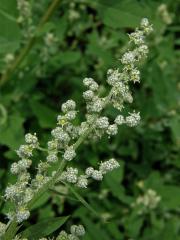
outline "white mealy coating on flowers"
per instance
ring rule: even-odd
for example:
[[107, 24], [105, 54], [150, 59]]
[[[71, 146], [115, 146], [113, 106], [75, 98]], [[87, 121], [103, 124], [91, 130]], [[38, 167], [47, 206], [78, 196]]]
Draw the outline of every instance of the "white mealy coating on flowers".
[[26, 203], [28, 203], [33, 197], [34, 196], [33, 191], [31, 188], [26, 188], [25, 191], [23, 202]]
[[91, 176], [94, 180], [101, 181], [103, 178], [102, 172], [97, 170], [94, 170]]
[[18, 186], [20, 184], [21, 187], [25, 187], [28, 183], [31, 178], [30, 173], [26, 172], [21, 172], [23, 173], [19, 174], [18, 179], [19, 177]]
[[131, 51], [124, 53], [124, 54], [121, 59], [121, 62], [124, 64], [132, 64], [136, 61], [135, 57], [135, 53], [132, 51]]
[[85, 235], [85, 230], [83, 226], [81, 225], [72, 225], [70, 229], [71, 234], [78, 236], [82, 236]]
[[85, 170], [85, 174], [89, 177], [92, 176], [93, 171], [94, 173], [94, 168], [93, 167], [89, 167]]
[[99, 86], [98, 85], [94, 80], [95, 79], [89, 78], [84, 78], [83, 83], [83, 84], [91, 90], [93, 91], [97, 91]]
[[82, 122], [80, 127], [79, 130], [79, 135], [83, 135], [87, 130], [89, 128], [89, 124], [86, 123], [88, 122]]
[[65, 114], [65, 118], [70, 121], [75, 119], [77, 112], [75, 111], [69, 111]]
[[11, 185], [7, 187], [6, 187], [4, 196], [6, 200], [7, 199], [14, 199], [14, 198], [18, 193], [19, 195], [19, 188], [15, 185]]
[[76, 183], [78, 179], [78, 170], [79, 169], [70, 167], [68, 168], [67, 168], [66, 172], [64, 174], [64, 178], [67, 182], [72, 183]]
[[79, 128], [81, 127], [77, 126], [72, 125], [74, 124], [68, 123], [65, 125], [65, 130], [69, 135], [71, 138], [72, 139], [74, 139], [78, 137], [79, 135], [78, 136]]
[[83, 98], [87, 101], [91, 101], [94, 97], [94, 92], [92, 90], [88, 90], [84, 92], [83, 93]]
[[67, 124], [67, 120], [65, 116], [66, 115], [58, 115], [57, 118], [57, 124], [63, 126]]
[[125, 123], [125, 120], [123, 115], [119, 115], [115, 118], [114, 122], [118, 125], [121, 125]]
[[119, 167], [120, 166], [118, 162], [113, 158], [111, 159], [110, 159], [107, 161], [101, 163], [99, 169], [102, 173], [102, 174], [106, 174], [106, 173], [115, 169]]
[[95, 114], [89, 113], [91, 114], [86, 114], [86, 119], [87, 123], [91, 124], [94, 123], [96, 116], [95, 118]]
[[98, 118], [96, 122], [96, 126], [101, 129], [105, 129], [109, 126], [109, 122], [107, 117], [101, 117], [99, 118]]
[[57, 152], [50, 152], [48, 156], [47, 157], [47, 162], [50, 162], [48, 163], [52, 162], [53, 163], [58, 161]]
[[125, 119], [126, 123], [129, 127], [133, 127], [138, 125], [140, 121], [140, 113], [139, 112], [137, 113], [136, 114], [134, 110], [134, 112], [129, 114], [131, 115], [125, 118], [127, 119]]
[[111, 124], [113, 125], [109, 125], [109, 126], [106, 132], [107, 132], [108, 135], [116, 135], [118, 132], [118, 128], [116, 124]]
[[39, 188], [40, 188], [49, 181], [50, 178], [39, 173], [36, 173], [38, 174], [34, 177], [36, 178], [32, 180], [31, 183], [32, 188], [34, 188], [37, 192]]
[[146, 56], [148, 54], [149, 50], [147, 45], [143, 45], [139, 46], [136, 50], [136, 54], [138, 57], [138, 55], [142, 56]]
[[21, 160], [17, 163], [13, 163], [11, 166], [11, 170], [10, 168], [11, 173], [15, 174], [19, 174], [17, 173], [24, 171], [31, 166], [32, 162], [30, 159], [23, 159]]
[[45, 173], [50, 166], [49, 162], [48, 164], [47, 162], [48, 161], [44, 162], [40, 162], [38, 165], [38, 171], [41, 175], [41, 173]]
[[153, 28], [151, 24], [150, 24], [148, 19], [147, 18], [143, 18], [141, 21], [140, 25], [144, 32], [147, 34], [151, 33], [153, 30]]
[[30, 133], [27, 133], [25, 136], [25, 141], [27, 144], [31, 144], [35, 147], [38, 146], [38, 139], [36, 135], [36, 132], [34, 135]]
[[104, 99], [96, 97], [93, 99], [93, 100], [92, 104], [89, 106], [87, 106], [87, 110], [88, 109], [93, 112], [97, 113], [101, 111], [102, 111], [102, 110], [104, 106]]
[[80, 175], [78, 178], [76, 185], [81, 188], [87, 188], [88, 184], [88, 180], [86, 175]]
[[64, 153], [63, 158], [68, 161], [71, 161], [74, 157], [75, 159], [76, 153], [73, 146], [71, 146], [67, 148]]
[[122, 96], [124, 101], [126, 101], [130, 103], [132, 103], [133, 99], [133, 98], [129, 90], [129, 89], [128, 85], [122, 82], [118, 82], [116, 85], [115, 93], [113, 94], [116, 94], [118, 92]]
[[32, 155], [33, 148], [32, 145], [21, 145], [19, 149], [16, 151], [18, 156], [21, 158], [25, 158], [33, 156]]
[[110, 69], [109, 69], [107, 73], [107, 83], [112, 86], [116, 83], [120, 81], [122, 76], [122, 73], [119, 72], [119, 69], [114, 69], [116, 70]]
[[[89, 115], [83, 123], [76, 130], [75, 138], [83, 134], [95, 123], [97, 123], [98, 127], [96, 126], [97, 135], [102, 132], [107, 128], [106, 132], [110, 135], [115, 135], [117, 132], [117, 125], [125, 123], [129, 126], [136, 126], [140, 119], [139, 113], [132, 113], [124, 119], [120, 114], [115, 120], [113, 125], [109, 125], [107, 117], [100, 117], [98, 113], [102, 111], [106, 103], [105, 99], [110, 100], [114, 107], [120, 110], [124, 107], [124, 101], [132, 102], [132, 97], [128, 85], [128, 81], [139, 81], [139, 71], [135, 67], [135, 63], [138, 61], [148, 53], [148, 48], [144, 43], [144, 34], [142, 37], [142, 32], [147, 35], [150, 31], [151, 27], [146, 19], [141, 22], [141, 28], [137, 30], [134, 34], [129, 34], [137, 46], [133, 51], [128, 51], [123, 55], [121, 60], [123, 65], [121, 74], [118, 70], [108, 70], [108, 78], [107, 82], [113, 87], [108, 98], [99, 98], [96, 93], [99, 87], [97, 83], [91, 78], [84, 79], [84, 84], [88, 89], [83, 95], [86, 100], [87, 106], [87, 112]], [[29, 184], [30, 176], [25, 170], [29, 167], [22, 162], [20, 166], [25, 171], [21, 172], [17, 172], [19, 171], [19, 163], [14, 164], [10, 170], [14, 173], [19, 173], [18, 180], [16, 185], [7, 187], [5, 194], [5, 198], [14, 201], [17, 206], [24, 206], [24, 203], [28, 203], [39, 189], [51, 179], [51, 177], [47, 177], [47, 169], [50, 164], [46, 165], [42, 170], [40, 165], [38, 165], [38, 172], [34, 179]], [[58, 117], [58, 125], [52, 132], [53, 140], [48, 145], [48, 158], [52, 153], [56, 155], [59, 149], [61, 148], [65, 149], [64, 156], [68, 161], [75, 157], [75, 153], [74, 149], [68, 149], [68, 144], [73, 138], [71, 132], [72, 127], [67, 130], [68, 123], [72, 125], [74, 124], [69, 122], [74, 119], [76, 115], [75, 109], [76, 105], [73, 100], [68, 100], [66, 103], [62, 104], [62, 115]], [[95, 170], [91, 167], [85, 170], [85, 175], [78, 176], [78, 169], [70, 168], [63, 172], [61, 179], [67, 181], [67, 182], [76, 184], [77, 186], [86, 188], [88, 184], [88, 176], [96, 180], [102, 180], [104, 174], [114, 169], [119, 166], [116, 160], [112, 159], [100, 164], [99, 170]], [[18, 155], [22, 158], [27, 158], [31, 156], [34, 148], [36, 148], [38, 141], [35, 135], [27, 134], [25, 138], [27, 145], [22, 145], [18, 151]], [[22, 208], [17, 211], [19, 221], [26, 219], [29, 214], [28, 210]], [[76, 236], [71, 233], [71, 237]]]
[[79, 237], [76, 236], [72, 234], [69, 234], [68, 236], [68, 240], [79, 240]]
[[58, 144], [56, 140], [50, 140], [52, 141], [48, 141], [47, 146], [48, 144], [48, 150], [52, 151], [53, 150], [57, 150]]
[[62, 231], [61, 231], [57, 238], [57, 240], [68, 240], [68, 235], [64, 230]]
[[99, 87], [99, 85], [95, 82], [93, 82], [89, 87], [89, 89], [93, 91], [97, 91]]
[[76, 106], [76, 105], [75, 101], [71, 100], [67, 100], [66, 102], [62, 104], [61, 109], [63, 113], [67, 113], [68, 111], [75, 110]]
[[143, 44], [144, 43], [144, 39], [145, 39], [143, 31], [136, 29], [136, 31], [130, 34], [129, 35], [130, 40], [132, 41], [137, 45]]
[[30, 215], [30, 213], [25, 207], [21, 207], [17, 212], [16, 215], [16, 219], [18, 223], [24, 222], [23, 221], [28, 219]]
[[70, 137], [69, 137], [68, 133], [66, 133], [61, 127], [57, 127], [51, 131], [51, 133], [53, 137], [61, 142], [65, 143], [66, 144], [70, 141]]
[[134, 82], [135, 83], [136, 82], [140, 82], [140, 71], [137, 69], [135, 68], [131, 70], [130, 75], [130, 80]]
[[89, 87], [94, 81], [94, 79], [92, 78], [87, 78], [87, 77], [83, 79], [83, 82], [84, 86]]

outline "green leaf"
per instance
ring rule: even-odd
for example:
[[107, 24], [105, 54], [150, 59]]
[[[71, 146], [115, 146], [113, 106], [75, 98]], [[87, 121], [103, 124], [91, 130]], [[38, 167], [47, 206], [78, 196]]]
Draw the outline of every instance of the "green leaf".
[[92, 238], [89, 239], [96, 239], [105, 240], [109, 240], [109, 238], [106, 231], [105, 232], [105, 227], [103, 228], [99, 226], [98, 226], [91, 221], [91, 219], [89, 219], [84, 216], [82, 216], [83, 224], [85, 224], [86, 230], [87, 230], [87, 234]]
[[42, 36], [46, 33], [51, 31], [55, 28], [55, 24], [52, 22], [48, 22], [44, 24], [42, 28], [41, 28], [39, 32], [36, 33], [38, 34], [35, 34], [39, 37]]
[[66, 183], [64, 183], [76, 197], [82, 204], [96, 216], [97, 216], [99, 219], [100, 215], [96, 210], [92, 208], [88, 202], [76, 191], [73, 187]]
[[62, 217], [50, 218], [42, 221], [38, 223], [31, 226], [19, 234], [23, 237], [21, 238], [27, 238], [33, 240], [37, 240], [42, 237], [48, 236], [49, 235], [55, 231], [59, 228], [66, 222], [69, 217], [70, 216], [65, 216], [67, 217]]
[[20, 30], [18, 25], [16, 21], [17, 13], [16, 5], [16, 1], [12, 0], [9, 1], [1, 0], [0, 11], [0, 53], [6, 54], [5, 53], [16, 51], [15, 50], [19, 47], [20, 41]]
[[32, 210], [36, 209], [40, 207], [46, 203], [50, 197], [50, 194], [47, 192], [45, 193], [38, 199], [36, 201], [33, 205], [34, 206], [30, 209]]
[[105, 5], [103, 1], [99, 1], [98, 7], [99, 13], [104, 23], [109, 26], [115, 28], [129, 27], [133, 28], [138, 26], [140, 21], [142, 17], [147, 16], [149, 16], [150, 10], [147, 3], [146, 5], [136, 1], [137, 0], [128, 0], [124, 1], [112, 1], [114, 2], [109, 1], [105, 1]]
[[172, 132], [175, 144], [176, 143], [179, 147], [180, 145], [180, 126], [179, 121], [180, 123], [180, 119], [177, 115], [177, 117], [171, 118], [170, 121], [170, 125]]
[[81, 56], [80, 52], [76, 51], [78, 52], [74, 51], [67, 51], [65, 52], [61, 52], [56, 56], [53, 58], [52, 57], [53, 63], [53, 64], [59, 66], [59, 65], [63, 66], [73, 64], [80, 60]]
[[171, 209], [176, 209], [180, 207], [180, 188], [178, 186], [172, 185], [166, 185], [162, 186], [158, 188], [157, 187], [157, 192], [162, 198], [161, 202], [166, 208]]
[[13, 150], [14, 150], [19, 147], [19, 146], [22, 142], [24, 137], [24, 133], [23, 126], [24, 118], [23, 118], [17, 113], [16, 113], [11, 116], [8, 117], [6, 123], [0, 126], [0, 143], [7, 146]]
[[55, 126], [56, 120], [56, 112], [50, 108], [45, 105], [40, 103], [36, 101], [31, 101], [30, 104], [30, 106], [34, 114], [37, 118], [40, 126], [43, 128], [53, 128], [51, 127]]

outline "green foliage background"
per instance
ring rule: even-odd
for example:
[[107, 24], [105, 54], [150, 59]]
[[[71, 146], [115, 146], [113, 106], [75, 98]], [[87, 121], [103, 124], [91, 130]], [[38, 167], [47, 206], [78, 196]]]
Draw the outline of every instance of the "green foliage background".
[[[136, 129], [121, 127], [117, 136], [112, 139], [102, 139], [97, 143], [85, 144], [80, 148], [74, 165], [83, 169], [88, 166], [110, 157], [116, 157], [119, 161], [122, 167], [107, 175], [103, 182], [91, 185], [87, 190], [81, 191], [81, 194], [95, 211], [106, 219], [106, 224], [78, 201], [76, 201], [72, 197], [67, 198], [54, 192], [50, 192], [43, 196], [34, 208], [31, 218], [26, 225], [57, 216], [64, 216], [71, 215], [64, 228], [68, 227], [71, 223], [81, 223], [85, 225], [87, 233], [83, 240], [122, 240], [126, 239], [151, 240], [178, 240], [180, 235], [180, 195], [179, 180], [180, 156], [179, 152], [180, 144], [180, 120], [179, 109], [180, 105], [179, 92], [180, 88], [179, 73], [180, 41], [178, 37], [180, 30], [178, 11], [180, 10], [180, 2], [172, 0], [101, 0], [97, 1], [83, 0], [66, 1], [64, 0], [49, 21], [40, 32], [36, 43], [19, 68], [0, 89], [0, 179], [0, 191], [3, 195], [4, 189], [8, 182], [13, 182], [14, 178], [9, 173], [10, 164], [18, 159], [14, 151], [24, 142], [24, 132], [37, 132], [43, 147], [50, 136], [50, 129], [56, 125], [56, 117], [64, 100], [72, 98], [77, 102], [79, 109], [79, 119], [82, 119], [85, 109], [82, 98], [83, 87], [82, 82], [83, 77], [93, 77], [100, 84], [105, 84], [106, 74], [107, 69], [120, 65], [118, 59], [127, 48], [127, 33], [133, 30], [139, 24], [141, 17], [148, 17], [154, 27], [154, 32], [149, 40], [150, 52], [149, 57], [141, 67], [141, 84], [136, 84], [133, 90], [135, 98], [132, 108], [141, 111], [142, 122]], [[4, 56], [9, 52], [17, 53], [23, 44], [19, 27], [16, 22], [17, 13], [15, 0], [0, 0], [0, 69], [3, 73], [4, 65]], [[141, 215], [137, 214], [139, 210], [131, 206], [138, 196], [143, 194], [148, 189], [154, 189], [161, 197], [161, 201], [156, 209]], [[43, 63], [39, 53], [43, 45], [42, 39], [47, 31], [53, 31], [58, 39], [57, 49], [49, 58], [47, 63]], [[32, 1], [34, 9], [34, 24], [38, 23], [40, 17], [51, 1]], [[172, 19], [172, 23], [167, 25], [157, 11], [158, 5], [166, 3]], [[2, 222], [8, 206], [1, 199], [0, 208]], [[39, 155], [33, 159], [33, 168], [44, 155]], [[67, 188], [60, 186], [57, 191], [67, 193]], [[36, 73], [39, 68], [44, 74], [37, 78]], [[117, 113], [111, 109], [108, 113], [113, 116]], [[78, 17], [72, 18], [73, 14]]]

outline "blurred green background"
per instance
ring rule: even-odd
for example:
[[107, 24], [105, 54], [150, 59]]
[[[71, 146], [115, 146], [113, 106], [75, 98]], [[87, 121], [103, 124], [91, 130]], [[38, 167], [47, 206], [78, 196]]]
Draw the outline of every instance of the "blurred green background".
[[[179, 170], [180, 166], [180, 96], [179, 68], [180, 60], [180, 14], [180, 2], [172, 0], [81, 0], [67, 1], [63, 0], [51, 18], [39, 34], [36, 43], [15, 73], [0, 88], [0, 190], [1, 196], [8, 182], [13, 182], [14, 178], [10, 175], [9, 168], [12, 162], [18, 160], [15, 151], [24, 140], [24, 134], [28, 132], [36, 132], [43, 147], [50, 136], [50, 130], [55, 127], [57, 115], [60, 111], [61, 104], [68, 99], [74, 99], [77, 103], [79, 109], [79, 119], [82, 119], [85, 109], [82, 97], [83, 88], [82, 81], [84, 77], [92, 77], [100, 84], [106, 84], [106, 73], [109, 68], [118, 67], [120, 63], [119, 59], [122, 53], [127, 49], [128, 33], [138, 26], [141, 18], [148, 17], [154, 28], [154, 33], [148, 38], [150, 51], [148, 59], [141, 64], [141, 84], [135, 84], [133, 90], [135, 98], [132, 106], [128, 106], [129, 110], [135, 109], [141, 112], [142, 122], [137, 128], [121, 127], [117, 136], [111, 139], [104, 138], [97, 143], [92, 143], [80, 147], [74, 166], [78, 166], [83, 169], [90, 165], [96, 166], [97, 162], [113, 156], [120, 161], [121, 167], [106, 176], [102, 183], [94, 183], [86, 190], [81, 191], [81, 194], [96, 211], [108, 221], [103, 223], [79, 202], [64, 197], [55, 193], [47, 193], [37, 204], [27, 225], [55, 216], [63, 216], [71, 214], [72, 218], [64, 225], [65, 230], [71, 223], [83, 223], [88, 234], [82, 239], [89, 240], [180, 240], [180, 190], [179, 186], [180, 178]], [[22, 31], [15, 20], [18, 14], [15, 0], [0, 0], [0, 70], [2, 74], [6, 66], [4, 59], [8, 53], [18, 53], [27, 40], [22, 39]], [[33, 22], [35, 27], [51, 1], [38, 1], [32, 0]], [[146, 194], [151, 188], [161, 199], [154, 208], [137, 203], [138, 199]], [[47, 48], [44, 44], [44, 37], [49, 32], [53, 33], [56, 39], [52, 49], [45, 56]], [[0, 206], [0, 220], [6, 221], [4, 215], [8, 208], [1, 199]], [[33, 162], [34, 170], [38, 162], [43, 156], [34, 157]], [[107, 114], [115, 116], [115, 112], [112, 108]], [[59, 191], [68, 192], [64, 187], [59, 187]]]

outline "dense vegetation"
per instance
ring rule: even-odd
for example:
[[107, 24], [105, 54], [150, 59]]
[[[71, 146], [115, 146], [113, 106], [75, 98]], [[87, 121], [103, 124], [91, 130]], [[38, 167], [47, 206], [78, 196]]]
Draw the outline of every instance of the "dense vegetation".
[[[178, 78], [180, 74], [178, 60], [180, 56], [178, 35], [180, 30], [178, 13], [179, 9], [178, 1], [168, 0], [161, 1], [149, 0], [122, 0], [105, 0], [93, 1], [87, 0], [61, 1], [45, 19], [40, 20], [47, 10], [52, 1], [30, 1], [31, 11], [22, 13], [18, 10], [16, 0], [0, 0], [0, 70], [1, 74], [0, 85], [0, 147], [1, 151], [0, 164], [0, 192], [2, 196], [7, 183], [15, 181], [15, 177], [9, 171], [11, 163], [19, 160], [15, 151], [24, 141], [24, 135], [28, 132], [36, 132], [43, 147], [50, 138], [51, 129], [55, 127], [61, 104], [68, 99], [74, 99], [80, 109], [78, 114], [79, 118], [78, 122], [82, 121], [85, 111], [85, 106], [82, 100], [82, 93], [84, 89], [81, 81], [86, 77], [92, 77], [100, 84], [106, 85], [106, 73], [108, 69], [121, 64], [118, 60], [128, 48], [128, 33], [138, 26], [141, 18], [146, 17], [152, 22], [154, 31], [148, 39], [150, 51], [147, 59], [139, 66], [141, 70], [141, 84], [137, 83], [133, 86], [134, 103], [126, 107], [125, 112], [131, 112], [137, 108], [141, 114], [141, 123], [136, 128], [120, 127], [117, 135], [111, 139], [104, 137], [97, 142], [93, 141], [80, 147], [74, 165], [84, 168], [108, 158], [116, 158], [120, 164], [119, 168], [108, 174], [101, 183], [94, 182], [85, 190], [74, 189], [76, 192], [64, 185], [59, 185], [55, 190], [49, 191], [36, 202], [30, 218], [24, 226], [26, 227], [45, 220], [49, 222], [55, 217], [71, 215], [61, 228], [69, 231], [69, 226], [73, 224], [84, 224], [87, 234], [81, 239], [90, 240], [123, 240], [127, 239], [142, 240], [178, 240], [180, 233], [180, 223], [179, 219], [180, 207], [179, 171], [180, 165], [180, 118], [179, 111], [180, 101], [179, 97], [180, 85]], [[7, 222], [5, 214], [10, 206], [4, 202], [3, 196], [0, 200], [0, 222]], [[38, 153], [33, 158], [32, 176], [40, 159], [44, 159], [44, 153]], [[109, 116], [114, 117], [118, 112], [110, 108], [105, 110]]]

